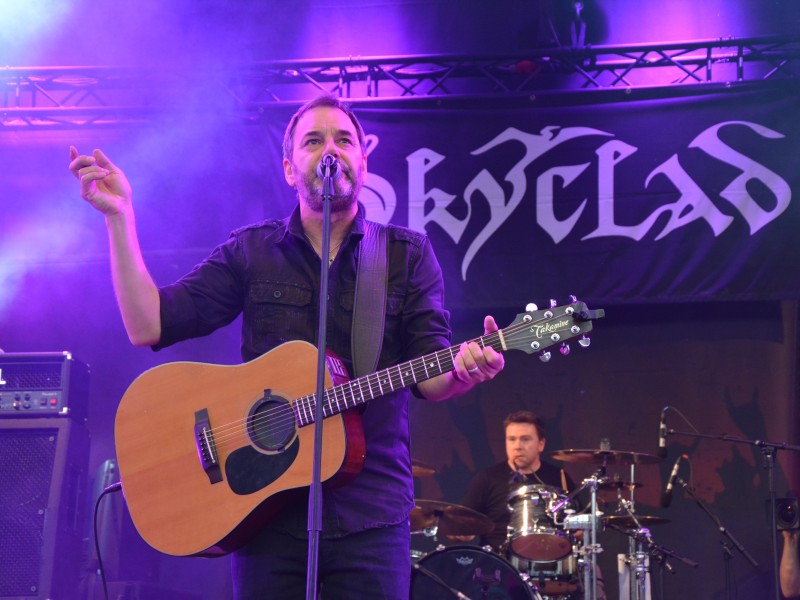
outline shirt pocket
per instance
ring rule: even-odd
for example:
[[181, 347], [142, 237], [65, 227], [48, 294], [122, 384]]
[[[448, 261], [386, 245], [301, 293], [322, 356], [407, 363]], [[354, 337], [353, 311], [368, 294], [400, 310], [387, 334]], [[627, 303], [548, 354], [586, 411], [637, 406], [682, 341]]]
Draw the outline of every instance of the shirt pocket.
[[313, 290], [309, 287], [296, 284], [266, 280], [256, 280], [251, 282], [248, 294], [247, 318], [253, 328], [256, 338], [263, 336], [291, 340], [300, 339], [305, 340], [314, 339], [311, 325]]

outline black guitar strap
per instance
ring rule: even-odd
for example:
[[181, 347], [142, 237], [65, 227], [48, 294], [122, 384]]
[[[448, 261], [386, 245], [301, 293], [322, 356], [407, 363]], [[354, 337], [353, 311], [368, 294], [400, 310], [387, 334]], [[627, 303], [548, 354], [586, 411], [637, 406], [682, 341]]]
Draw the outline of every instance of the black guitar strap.
[[353, 361], [353, 377], [360, 377], [374, 372], [377, 366], [383, 339], [385, 320], [388, 277], [387, 272], [387, 262], [388, 248], [386, 227], [378, 223], [365, 220], [365, 233], [360, 243], [359, 259], [357, 271], [351, 337], [351, 350]]

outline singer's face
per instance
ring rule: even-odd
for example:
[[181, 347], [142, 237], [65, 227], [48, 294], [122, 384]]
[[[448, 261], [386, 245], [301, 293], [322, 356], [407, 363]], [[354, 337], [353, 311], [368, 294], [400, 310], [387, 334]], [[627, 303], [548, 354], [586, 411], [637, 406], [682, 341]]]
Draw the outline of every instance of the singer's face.
[[538, 469], [540, 465], [540, 455], [545, 446], [545, 440], [539, 438], [536, 427], [529, 423], [509, 423], [506, 428], [506, 449], [509, 465], [528, 474]]
[[297, 190], [299, 200], [314, 211], [321, 212], [323, 207], [322, 200], [322, 181], [317, 175], [317, 167], [325, 154], [332, 154], [338, 160], [339, 174], [334, 180], [334, 195], [331, 207], [332, 212], [346, 211], [354, 208], [366, 171], [366, 155], [362, 152], [355, 127], [346, 114], [337, 108], [322, 106], [308, 111], [299, 118], [294, 134], [291, 160], [285, 159], [283, 165], [287, 182]]

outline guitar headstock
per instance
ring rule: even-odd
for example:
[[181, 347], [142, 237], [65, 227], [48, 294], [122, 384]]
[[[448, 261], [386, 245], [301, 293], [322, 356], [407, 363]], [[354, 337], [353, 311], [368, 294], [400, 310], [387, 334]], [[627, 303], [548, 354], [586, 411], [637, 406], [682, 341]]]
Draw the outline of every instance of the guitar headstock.
[[550, 308], [541, 310], [534, 304], [529, 304], [526, 308], [526, 312], [518, 314], [513, 322], [503, 330], [503, 340], [507, 348], [521, 350], [529, 354], [540, 353], [540, 358], [544, 363], [550, 360], [551, 354], [548, 348], [558, 345], [563, 356], [569, 354], [570, 348], [568, 341], [577, 338], [579, 347], [585, 348], [589, 346], [590, 340], [587, 334], [593, 328], [593, 321], [604, 316], [604, 309], [590, 310], [585, 303], [578, 301], [573, 295], [569, 304], [558, 306], [556, 301], [550, 300]]

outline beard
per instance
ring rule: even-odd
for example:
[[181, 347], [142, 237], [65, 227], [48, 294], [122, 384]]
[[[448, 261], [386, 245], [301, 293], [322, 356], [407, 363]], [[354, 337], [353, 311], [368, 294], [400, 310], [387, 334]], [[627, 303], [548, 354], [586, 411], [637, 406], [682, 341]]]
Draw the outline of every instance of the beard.
[[[338, 176], [333, 179], [333, 194], [331, 200], [331, 213], [347, 211], [356, 203], [363, 183], [363, 173], [360, 165], [354, 171], [340, 162]], [[305, 174], [297, 180], [296, 188], [299, 201], [306, 204], [313, 211], [323, 213], [323, 181], [317, 177], [316, 172]], [[296, 165], [292, 165], [296, 172], [298, 172]]]

